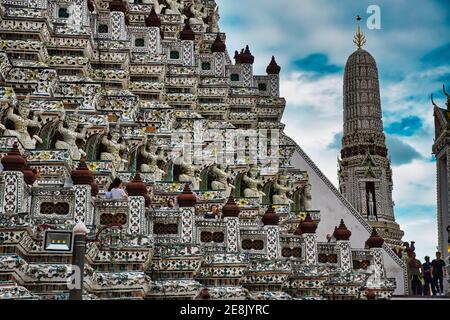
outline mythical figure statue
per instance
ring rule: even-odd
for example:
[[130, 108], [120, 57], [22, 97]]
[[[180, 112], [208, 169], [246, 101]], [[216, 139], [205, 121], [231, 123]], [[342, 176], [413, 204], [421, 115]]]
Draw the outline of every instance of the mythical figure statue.
[[194, 190], [198, 190], [199, 188], [199, 184], [201, 181], [198, 170], [197, 171], [196, 166], [183, 160], [182, 159], [179, 163], [180, 168], [181, 172], [178, 178], [179, 182], [191, 182], [193, 185]]
[[219, 21], [220, 17], [219, 12], [219, 8], [218, 6], [213, 10], [212, 10], [210, 15], [209, 18], [209, 32], [212, 33], [218, 33], [220, 32], [219, 27]]
[[368, 218], [372, 220], [376, 219], [375, 218], [374, 208], [373, 193], [370, 191], [369, 190], [368, 197]]
[[306, 211], [311, 209], [311, 202], [312, 198], [311, 193], [311, 184], [309, 183], [304, 187], [303, 191], [302, 196], [303, 209]]
[[108, 160], [112, 161], [113, 168], [116, 172], [124, 170], [124, 164], [128, 162], [120, 156], [120, 152], [126, 150], [127, 148], [124, 142], [119, 143], [120, 135], [119, 131], [112, 131], [110, 140], [107, 136], [103, 137], [101, 142], [105, 146], [107, 151], [101, 153], [100, 158], [102, 160]]
[[261, 203], [261, 201], [263, 196], [265, 196], [265, 193], [264, 193], [258, 189], [258, 186], [262, 186], [263, 185], [263, 181], [259, 179], [258, 178], [258, 172], [256, 167], [252, 167], [243, 177], [242, 179], [246, 186], [244, 190], [244, 196], [247, 197], [258, 197]]
[[165, 11], [165, 14], [174, 14], [181, 15], [184, 7], [184, 0], [166, 0], [166, 2], [168, 6]]
[[74, 3], [68, 7], [69, 18], [67, 19], [66, 24], [75, 31], [79, 32], [81, 31], [82, 9]]
[[165, 5], [159, 3], [159, 0], [143, 0], [143, 3], [147, 3], [152, 4], [154, 9], [157, 14], [161, 14], [162, 9], [166, 7]]
[[289, 183], [287, 174], [283, 174], [278, 176], [280, 177], [274, 182], [273, 186], [274, 190], [275, 188], [276, 194], [274, 194], [272, 198], [273, 204], [278, 205], [287, 205], [295, 202], [293, 201], [287, 197], [287, 193], [290, 193], [292, 189], [292, 183]]
[[412, 253], [416, 252], [415, 251], [415, 241], [410, 241], [410, 245], [408, 242], [403, 242], [403, 246], [405, 247], [404, 251], [406, 252], [408, 257], [411, 257]]
[[193, 4], [191, 5], [190, 10], [190, 11], [193, 16], [193, 17], [189, 19], [189, 23], [192, 24], [201, 24], [203, 27], [205, 24], [203, 19], [204, 19], [208, 17], [208, 13], [205, 9], [204, 5], [203, 5], [201, 0], [195, 0]]
[[6, 114], [6, 118], [14, 122], [14, 130], [10, 129], [7, 129], [2, 125], [1, 129], [4, 129], [4, 136], [12, 136], [17, 137], [20, 143], [27, 149], [34, 149], [36, 146], [36, 142], [42, 143], [42, 139], [38, 136], [34, 134], [32, 138], [28, 131], [28, 127], [40, 127], [40, 123], [37, 118], [43, 113], [40, 111], [34, 112], [33, 120], [28, 119], [30, 111], [28, 107], [19, 105], [18, 109], [19, 115], [14, 114], [14, 110], [13, 107], [9, 107]]
[[155, 181], [159, 181], [165, 173], [162, 169], [158, 167], [158, 160], [167, 163], [162, 149], [158, 150], [157, 146], [148, 141], [147, 136], [143, 140], [143, 146], [141, 149], [141, 154], [144, 159], [148, 159], [147, 163], [142, 163], [140, 167], [141, 172], [146, 173], [153, 173], [155, 177]]
[[228, 182], [232, 175], [231, 176], [231, 172], [228, 171], [228, 168], [226, 168], [221, 164], [219, 165], [215, 165], [211, 168], [211, 172], [214, 176], [215, 178], [216, 179], [211, 182], [211, 186], [213, 190], [225, 190], [225, 197], [228, 197], [231, 191], [231, 190], [235, 188], [234, 185], [233, 185]]
[[64, 141], [58, 140], [56, 141], [55, 146], [58, 149], [69, 149], [70, 157], [74, 160], [79, 160], [87, 154], [81, 149], [77, 147], [76, 140], [79, 139], [85, 140], [86, 132], [88, 128], [92, 127], [92, 124], [88, 124], [87, 126], [84, 126], [80, 133], [77, 133], [76, 130], [78, 126], [78, 122], [74, 119], [68, 119], [67, 124], [69, 128], [64, 128], [65, 113], [64, 112], [60, 118], [60, 122], [58, 127], [58, 131], [60, 132], [63, 137]]
[[191, 182], [193, 185], [194, 190], [198, 190], [200, 187], [200, 182], [202, 181], [200, 178], [200, 173], [196, 166], [190, 162], [186, 161], [184, 158], [184, 151], [185, 150], [181, 149], [180, 154], [174, 158], [173, 162], [174, 164], [179, 166], [180, 170], [180, 173], [178, 179], [179, 182]]

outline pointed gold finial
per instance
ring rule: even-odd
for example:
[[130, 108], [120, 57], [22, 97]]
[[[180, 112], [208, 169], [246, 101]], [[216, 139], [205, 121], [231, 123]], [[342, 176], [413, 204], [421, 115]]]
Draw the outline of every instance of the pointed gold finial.
[[360, 23], [361, 18], [358, 14], [357, 19], [357, 31], [354, 37], [354, 39], [353, 41], [355, 45], [359, 48], [360, 48], [366, 43], [366, 39], [364, 33], [361, 32]]

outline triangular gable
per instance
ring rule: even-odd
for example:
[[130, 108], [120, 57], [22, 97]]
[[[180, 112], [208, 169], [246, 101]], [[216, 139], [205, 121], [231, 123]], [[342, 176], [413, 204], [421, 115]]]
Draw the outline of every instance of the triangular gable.
[[375, 172], [373, 171], [372, 167], [369, 167], [364, 174], [364, 177], [367, 178], [377, 178], [377, 176]]
[[435, 139], [438, 139], [442, 134], [448, 127], [449, 123], [449, 120], [448, 111], [444, 109], [438, 107], [434, 107], [435, 128]]
[[370, 153], [370, 151], [368, 151], [365, 158], [364, 159], [361, 164], [361, 166], [365, 167], [366, 166], [371, 167], [375, 167], [377, 166], [375, 162]]
[[[312, 203], [312, 207], [316, 210], [320, 210], [321, 214], [321, 219], [316, 232], [319, 241], [326, 241], [326, 235], [332, 233], [335, 225], [340, 219], [344, 219], [346, 225], [353, 232], [350, 241], [352, 248], [364, 248], [365, 242], [371, 234], [372, 228], [362, 216], [338, 190], [334, 184], [330, 181], [295, 141], [283, 134], [282, 139], [286, 145], [295, 145], [295, 151], [291, 159], [291, 165], [302, 170], [308, 171], [311, 185]], [[408, 279], [406, 269], [406, 265], [388, 245], [384, 242], [383, 247], [383, 254], [387, 277], [396, 278], [397, 287], [393, 295], [405, 295], [408, 291]]]

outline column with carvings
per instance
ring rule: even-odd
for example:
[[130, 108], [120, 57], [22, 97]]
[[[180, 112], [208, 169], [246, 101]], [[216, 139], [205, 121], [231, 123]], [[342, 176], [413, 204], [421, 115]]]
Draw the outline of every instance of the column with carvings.
[[214, 59], [214, 72], [216, 77], [222, 77], [226, 76], [225, 71], [225, 66], [226, 62], [225, 57], [226, 46], [224, 42], [222, 40], [219, 34], [217, 34], [217, 36], [214, 42], [211, 47], [211, 51], [213, 55]]
[[232, 195], [230, 195], [228, 199], [226, 204], [222, 207], [222, 216], [225, 222], [226, 226], [226, 251], [229, 253], [238, 253], [240, 249], [239, 243], [240, 241], [239, 216], [240, 210], [237, 204], [236, 204]]
[[195, 209], [197, 198], [195, 194], [190, 190], [189, 184], [185, 184], [183, 192], [177, 196], [177, 201], [179, 205], [181, 213], [182, 238], [182, 242], [187, 244], [188, 243], [192, 244], [194, 240], [194, 225]]
[[24, 212], [26, 207], [26, 204], [24, 200], [25, 186], [25, 182], [23, 170], [26, 165], [26, 160], [21, 154], [18, 148], [17, 142], [15, 142], [12, 149], [1, 160], [3, 167], [3, 171], [1, 174], [2, 181], [1, 188], [1, 213], [6, 214], [16, 214]]
[[145, 24], [148, 30], [148, 35], [149, 33], [148, 39], [149, 43], [148, 46], [150, 55], [155, 56], [161, 53], [161, 36], [160, 31], [161, 25], [161, 21], [153, 7], [150, 13], [145, 19]]
[[193, 66], [195, 61], [194, 56], [194, 45], [195, 35], [188, 22], [186, 22], [184, 27], [182, 31], [180, 32], [180, 36], [182, 51], [182, 60], [183, 66]]
[[242, 78], [242, 82], [243, 86], [248, 87], [252, 87], [253, 85], [253, 69], [254, 57], [251, 53], [249, 48], [247, 44], [244, 52], [240, 53], [239, 58], [237, 61], [241, 66]]
[[318, 264], [317, 240], [316, 231], [317, 227], [317, 223], [313, 221], [309, 213], [308, 212], [305, 218], [299, 225], [297, 229], [294, 233], [296, 235], [301, 235], [304, 243], [304, 257], [305, 265], [310, 266]]
[[[377, 229], [373, 227], [371, 235], [365, 243], [366, 247], [370, 249], [373, 258], [372, 263], [372, 267], [373, 273], [368, 280], [369, 284], [368, 287], [374, 287], [379, 286], [379, 282], [381, 284], [385, 277], [385, 271], [383, 265], [383, 250], [382, 248], [384, 243], [384, 239], [378, 235]], [[374, 291], [375, 296], [378, 295]]]
[[111, 13], [110, 15], [111, 35], [111, 40], [126, 40], [127, 36], [126, 27], [126, 23], [128, 19], [128, 9], [127, 2], [119, 0], [114, 0], [109, 3], [109, 9]]
[[280, 257], [279, 238], [279, 229], [278, 224], [280, 220], [274, 209], [272, 205], [270, 205], [265, 213], [262, 218], [263, 227], [266, 232], [267, 236], [267, 241], [266, 245], [267, 249], [267, 259], [276, 259]]
[[92, 205], [91, 200], [91, 186], [94, 182], [94, 178], [91, 172], [86, 165], [86, 164], [83, 158], [79, 163], [77, 168], [71, 171], [71, 177], [73, 182], [73, 186], [75, 195], [75, 207], [74, 219], [76, 224], [80, 221], [87, 224], [91, 224], [93, 219]]
[[126, 185], [126, 189], [128, 196], [128, 218], [127, 216], [128, 224], [128, 230], [127, 230], [129, 234], [140, 234], [147, 233], [147, 225], [146, 221], [145, 210], [146, 206], [150, 206], [150, 200], [147, 189], [146, 184], [142, 180], [139, 173], [136, 173], [132, 181]]
[[276, 63], [275, 58], [273, 55], [270, 64], [267, 66], [266, 71], [268, 75], [269, 82], [269, 86], [268, 90], [271, 97], [279, 97], [280, 94], [279, 89], [279, 85], [280, 81], [279, 74], [281, 70], [281, 67]]
[[339, 248], [339, 260], [340, 270], [344, 272], [350, 272], [352, 269], [352, 264], [351, 247], [349, 239], [351, 235], [351, 231], [347, 229], [347, 228], [342, 218], [339, 227], [335, 229], [334, 234], [333, 234], [336, 239], [337, 243], [337, 247]]

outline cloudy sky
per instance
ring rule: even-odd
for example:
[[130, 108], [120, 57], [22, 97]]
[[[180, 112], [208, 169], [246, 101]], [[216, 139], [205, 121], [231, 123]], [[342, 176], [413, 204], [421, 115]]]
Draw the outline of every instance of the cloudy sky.
[[[230, 54], [248, 44], [255, 58], [255, 74], [265, 74], [265, 68], [273, 54], [282, 68], [281, 94], [288, 100], [283, 120], [287, 134], [296, 140], [334, 184], [337, 185], [337, 161], [342, 135], [342, 87], [343, 69], [348, 56], [355, 50], [352, 40], [356, 29], [355, 17], [359, 14], [362, 18], [362, 29], [367, 39], [366, 49], [376, 58], [379, 70], [384, 125], [389, 152], [393, 167], [395, 212], [397, 220], [405, 232], [404, 241], [416, 240], [416, 251], [421, 260], [427, 254], [433, 257], [437, 243], [435, 162], [431, 152], [434, 134], [432, 107], [428, 97], [433, 93], [436, 101], [441, 107], [446, 107], [441, 84], [446, 83], [450, 88], [450, 6], [448, 0], [421, 0], [413, 2], [409, 0], [343, 0], [339, 1], [325, 0], [216, 0], [220, 8], [220, 30], [227, 33], [227, 47]], [[365, 23], [370, 14], [366, 12], [369, 5], [378, 5], [381, 10], [381, 30], [369, 30]]]

